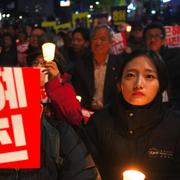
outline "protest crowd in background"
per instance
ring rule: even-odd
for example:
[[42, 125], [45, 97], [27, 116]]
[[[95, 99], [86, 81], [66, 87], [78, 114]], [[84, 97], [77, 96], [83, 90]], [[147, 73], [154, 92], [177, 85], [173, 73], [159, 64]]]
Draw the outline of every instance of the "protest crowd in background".
[[[49, 81], [41, 87], [41, 104], [46, 112], [42, 112], [43, 117], [51, 119], [53, 118], [65, 121], [66, 125], [55, 122], [52, 123], [54, 128], [64, 135], [62, 139], [65, 143], [66, 139], [65, 137], [67, 128], [71, 138], [75, 133], [75, 138], [73, 142], [69, 142], [68, 147], [73, 143], [77, 143], [72, 151], [72, 163], [78, 154], [76, 150], [83, 153], [80, 169], [76, 168], [76, 164], [72, 164], [75, 170], [71, 172], [72, 176], [67, 174], [72, 168], [65, 163], [65, 169], [61, 168], [63, 174], [51, 176], [55, 179], [59, 176], [67, 180], [73, 177], [76, 178], [75, 174], [81, 172], [77, 180], [89, 178], [100, 180], [101, 178], [95, 164], [89, 152], [79, 137], [81, 137], [86, 144], [88, 141], [84, 135], [85, 127], [92, 114], [97, 113], [111, 104], [116, 96], [118, 78], [123, 61], [130, 55], [137, 51], [151, 50], [157, 53], [163, 60], [167, 67], [169, 75], [169, 88], [164, 92], [162, 100], [165, 105], [179, 112], [180, 110], [180, 30], [180, 23], [164, 24], [158, 19], [154, 20], [149, 18], [147, 21], [137, 21], [123, 22], [116, 26], [105, 18], [97, 18], [96, 23], [92, 24], [88, 27], [78, 23], [74, 28], [58, 29], [54, 29], [46, 23], [42, 23], [35, 27], [31, 24], [18, 24], [2, 23], [0, 29], [0, 67], [32, 67], [55, 68], [56, 73], [51, 80], [52, 73], [49, 69]], [[54, 60], [55, 64], [48, 64], [43, 60], [42, 45], [46, 42], [53, 42], [56, 46]], [[51, 167], [46, 178], [48, 179], [53, 171], [53, 167]], [[38, 180], [36, 170], [31, 172], [35, 174], [34, 179]], [[4, 170], [2, 174], [10, 173]], [[13, 170], [9, 172], [14, 176]], [[41, 176], [45, 178], [46, 174]], [[78, 103], [75, 98], [79, 99]], [[0, 179], [1, 177], [1, 169], [0, 171]]]

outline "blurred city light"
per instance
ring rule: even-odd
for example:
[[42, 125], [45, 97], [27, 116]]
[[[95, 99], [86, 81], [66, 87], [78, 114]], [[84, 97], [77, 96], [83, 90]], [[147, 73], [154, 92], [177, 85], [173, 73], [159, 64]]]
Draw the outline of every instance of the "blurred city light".
[[10, 16], [10, 14], [7, 14], [6, 17], [9, 18]]
[[[49, 1], [44, 1], [30, 0], [33, 1], [27, 4], [24, 0], [18, 0], [17, 1], [12, 8], [9, 4], [15, 0], [4, 0], [0, 8], [1, 15], [0, 16], [1, 23], [8, 21], [11, 23], [16, 23], [16, 21], [22, 23], [29, 23], [36, 24], [36, 23], [40, 24], [40, 21], [45, 20], [51, 21], [55, 20], [57, 23], [61, 22], [61, 24], [71, 21], [71, 16], [73, 13], [77, 14], [81, 12], [89, 12], [93, 17], [93, 13], [97, 14], [101, 12], [106, 12], [110, 15], [111, 7], [115, 5], [120, 6], [120, 0], [106, 0], [110, 3], [103, 3], [99, 0], [90, 1], [92, 0], [84, 1], [86, 0], [57, 0], [53, 1], [47, 0]], [[163, 23], [172, 23], [168, 20], [172, 18], [172, 21], [178, 22], [179, 16], [178, 6], [180, 0], [157, 0], [159, 1], [153, 0], [121, 0], [121, 2], [126, 2], [127, 7], [126, 11], [127, 15], [127, 21], [135, 20], [139, 21], [143, 19], [146, 21], [146, 17], [150, 17], [151, 19], [162, 18]], [[90, 21], [92, 16], [88, 15]], [[22, 4], [22, 6], [17, 6], [18, 4]], [[67, 8], [62, 7], [69, 7], [67, 12]], [[58, 17], [60, 19], [55, 19]]]
[[169, 8], [169, 12], [172, 13], [173, 11], [172, 7], [170, 10]]
[[136, 10], [136, 6], [132, 3], [130, 3], [127, 8], [127, 9], [132, 10]]
[[96, 1], [95, 4], [98, 5], [101, 3], [98, 1]]
[[87, 17], [90, 18], [91, 18], [91, 14], [88, 14]]
[[163, 3], [166, 3], [172, 1], [170, 0], [162, 0]]
[[151, 10], [151, 14], [156, 14], [156, 11], [155, 10]]
[[67, 7], [71, 5], [71, 1], [69, 0], [60, 0], [60, 6], [63, 7]]
[[130, 13], [132, 11], [129, 9], [127, 9], [127, 13]]

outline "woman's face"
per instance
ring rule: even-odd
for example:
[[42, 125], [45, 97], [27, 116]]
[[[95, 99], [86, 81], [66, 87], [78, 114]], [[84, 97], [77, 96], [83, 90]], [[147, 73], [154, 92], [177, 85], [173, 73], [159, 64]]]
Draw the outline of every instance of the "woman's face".
[[43, 55], [38, 55], [34, 61], [33, 60], [32, 66], [35, 67], [44, 67], [45, 65], [45, 61], [43, 57]]
[[87, 44], [86, 40], [85, 40], [80, 32], [77, 32], [73, 34], [72, 39], [72, 45], [75, 51], [77, 52], [83, 49], [87, 46]]
[[44, 86], [47, 81], [47, 77], [48, 79], [46, 72], [45, 70], [44, 72], [45, 68], [45, 61], [42, 55], [38, 55], [34, 61], [33, 61], [32, 65], [33, 67], [37, 67], [41, 69], [40, 72], [40, 83], [41, 87]]
[[148, 57], [144, 56], [139, 56], [130, 61], [124, 68], [122, 76], [121, 81], [118, 85], [119, 90], [121, 91], [124, 98], [129, 104], [141, 106], [146, 105], [153, 101], [157, 94], [159, 89], [159, 83], [157, 71], [154, 64], [151, 61]]
[[7, 48], [12, 46], [13, 42], [10, 36], [5, 36], [4, 39], [4, 46], [7, 47]]

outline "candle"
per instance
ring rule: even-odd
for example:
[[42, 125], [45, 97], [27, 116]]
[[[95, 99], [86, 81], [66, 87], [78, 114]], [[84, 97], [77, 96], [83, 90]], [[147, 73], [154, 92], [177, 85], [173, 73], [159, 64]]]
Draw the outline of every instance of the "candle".
[[76, 98], [80, 103], [82, 98], [81, 96], [76, 96]]
[[43, 56], [44, 60], [49, 61], [50, 61], [54, 60], [55, 50], [55, 44], [53, 43], [51, 43], [47, 42], [49, 43], [44, 43], [42, 46]]
[[127, 170], [123, 172], [123, 180], [144, 180], [145, 179], [145, 175], [141, 172], [136, 170]]
[[127, 32], [131, 32], [132, 27], [129, 25], [127, 27], [126, 25], [126, 30]]

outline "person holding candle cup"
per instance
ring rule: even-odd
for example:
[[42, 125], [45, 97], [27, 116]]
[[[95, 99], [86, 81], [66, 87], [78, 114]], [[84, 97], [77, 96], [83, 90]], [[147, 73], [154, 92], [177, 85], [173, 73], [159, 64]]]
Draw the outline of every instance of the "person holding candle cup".
[[[28, 178], [35, 180], [72, 180], [70, 179], [79, 180], [101, 180], [101, 177], [97, 168], [89, 152], [85, 146], [83, 142], [75, 131], [71, 126], [78, 126], [82, 118], [80, 105], [77, 99], [74, 91], [72, 86], [63, 78], [57, 64], [54, 60], [45, 61], [41, 52], [37, 53], [34, 61], [32, 61], [32, 67], [37, 68], [42, 68], [40, 74], [41, 82], [41, 88], [44, 87], [44, 93], [47, 93], [46, 97], [47, 97], [46, 101], [41, 101], [42, 106], [41, 121], [41, 168], [34, 170], [35, 169], [23, 170], [0, 170], [0, 179], [6, 179], [4, 178], [12, 179], [16, 173], [17, 174], [16, 179], [20, 179], [24, 180]], [[48, 79], [44, 77], [48, 75]]]
[[70, 125], [74, 126], [78, 126], [82, 120], [83, 118], [81, 112], [81, 107], [77, 99], [76, 100], [76, 95], [73, 86], [69, 83], [68, 82], [68, 78], [64, 72], [64, 74], [62, 73], [58, 64], [55, 60], [52, 59], [48, 61], [44, 59], [43, 53], [39, 52], [34, 55], [34, 61], [32, 61], [32, 66], [36, 68], [40, 68], [40, 75], [41, 97], [41, 103], [46, 106], [46, 104], [51, 104], [50, 106], [53, 111], [53, 114], [56, 115], [56, 118], [62, 119], [69, 123]]
[[146, 176], [145, 180], [176, 180], [180, 179], [179, 169], [180, 171], [180, 113], [175, 111], [169, 106], [162, 102], [162, 93], [168, 89], [168, 73], [165, 65], [159, 54], [148, 50], [146, 51], [136, 51], [126, 57], [121, 67], [117, 84], [117, 95], [112, 104], [98, 112], [97, 112], [92, 115], [85, 128], [86, 136], [85, 140], [100, 170], [103, 180], [119, 180], [123, 179], [122, 173], [126, 170], [131, 169], [140, 170]]

